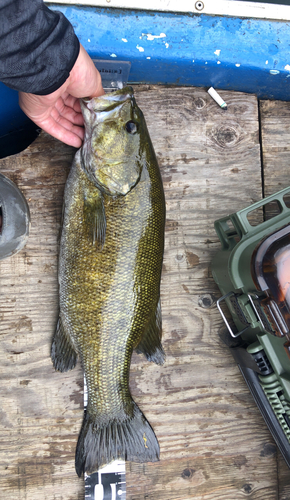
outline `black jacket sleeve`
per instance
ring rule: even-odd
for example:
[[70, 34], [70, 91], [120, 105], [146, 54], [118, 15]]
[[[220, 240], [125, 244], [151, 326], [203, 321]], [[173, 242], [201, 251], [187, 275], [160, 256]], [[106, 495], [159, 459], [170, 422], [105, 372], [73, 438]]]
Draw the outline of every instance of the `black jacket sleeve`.
[[50, 10], [41, 0], [0, 0], [0, 80], [9, 87], [13, 89], [40, 95], [46, 95], [56, 90], [66, 81], [79, 53], [79, 42], [70, 23], [62, 13]]

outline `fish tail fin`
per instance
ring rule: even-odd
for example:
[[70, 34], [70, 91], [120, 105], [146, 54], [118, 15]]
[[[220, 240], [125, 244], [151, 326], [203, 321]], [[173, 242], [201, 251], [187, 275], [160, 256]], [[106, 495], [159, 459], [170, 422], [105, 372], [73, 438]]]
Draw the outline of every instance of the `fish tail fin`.
[[79, 477], [86, 472], [89, 474], [100, 469], [103, 466], [115, 460], [127, 460], [137, 462], [153, 462], [159, 460], [159, 445], [155, 434], [151, 426], [137, 405], [133, 401], [133, 412], [132, 416], [120, 419], [116, 418], [105, 424], [98, 423], [97, 419], [92, 418], [86, 409], [76, 449], [75, 463], [76, 471]]

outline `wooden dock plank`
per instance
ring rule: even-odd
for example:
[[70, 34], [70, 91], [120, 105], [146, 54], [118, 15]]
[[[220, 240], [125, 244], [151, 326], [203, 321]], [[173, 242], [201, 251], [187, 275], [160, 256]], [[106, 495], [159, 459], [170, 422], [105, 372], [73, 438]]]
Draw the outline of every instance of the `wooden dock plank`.
[[[73, 472], [75, 436], [79, 430], [79, 422], [82, 416], [81, 404], [82, 375], [80, 371], [63, 374], [56, 373], [52, 367], [50, 357], [50, 344], [55, 325], [58, 307], [57, 286], [57, 241], [60, 223], [64, 185], [74, 153], [72, 149], [43, 135], [29, 148], [21, 154], [1, 160], [1, 172], [11, 178], [22, 190], [28, 201], [31, 213], [31, 230], [27, 245], [21, 253], [1, 262], [1, 348], [0, 353], [1, 363], [1, 452], [0, 456], [1, 470], [0, 488], [1, 496], [15, 500], [43, 498], [50, 499], [72, 498], [83, 499], [83, 486]], [[66, 494], [66, 483], [69, 483], [69, 495]]]
[[[263, 157], [264, 188], [265, 196], [268, 196], [289, 186], [290, 184], [289, 170], [290, 156], [290, 102], [264, 100], [266, 101], [260, 101], [261, 133]], [[280, 454], [278, 457], [278, 473], [279, 495], [279, 500], [287, 500], [290, 496], [290, 471]], [[266, 208], [266, 216], [273, 216], [276, 212], [270, 207]]]
[[[138, 355], [133, 356], [130, 383], [133, 395], [153, 426], [160, 441], [161, 461], [157, 464], [127, 464], [127, 500], [202, 500], [238, 500], [246, 497], [257, 500], [277, 500], [277, 452], [271, 437], [236, 365], [216, 334], [222, 323], [214, 303], [219, 294], [210, 272], [210, 261], [220, 246], [213, 227], [214, 220], [260, 199], [262, 194], [257, 98], [245, 94], [228, 92], [222, 93], [229, 107], [225, 113], [211, 99], [204, 89], [144, 87], [136, 89], [136, 98], [145, 115], [163, 177], [167, 208], [166, 241], [162, 282], [162, 300], [164, 343], [167, 358], [164, 367], [154, 366]], [[43, 500], [84, 499], [83, 482], [77, 478], [74, 469], [74, 452], [82, 417], [82, 375], [79, 367], [67, 374], [54, 373], [49, 356], [50, 344], [57, 315], [57, 239], [59, 231], [64, 184], [73, 155], [72, 149], [42, 134], [24, 153], [0, 161], [0, 171], [16, 182], [29, 200], [32, 217], [32, 227], [28, 244], [22, 252], [0, 263], [2, 309], [0, 359], [1, 380], [0, 391], [1, 406], [0, 421], [0, 491], [13, 500], [38, 500], [40, 492]]]
[[290, 182], [289, 178], [290, 134], [290, 103], [282, 101], [260, 101], [261, 127], [261, 131], [263, 151], [263, 165], [264, 179], [265, 197], [289, 186]]
[[[222, 324], [214, 305], [208, 309], [200, 307], [203, 294], [212, 294], [213, 303], [218, 290], [210, 276], [209, 262], [219, 246], [213, 227], [214, 220], [260, 199], [261, 191], [257, 104], [254, 97], [238, 94], [224, 93], [229, 108], [227, 114], [218, 109], [203, 90], [175, 89], [160, 91], [160, 98], [155, 101], [148, 90], [137, 97], [146, 117], [161, 167], [167, 203], [167, 217], [166, 246], [162, 284], [162, 302], [165, 349], [168, 357], [165, 366], [157, 369], [151, 366], [135, 372], [135, 366], [132, 367], [132, 377], [138, 390], [140, 374], [143, 383], [145, 369], [150, 372], [149, 402], [145, 399], [146, 389], [141, 389], [139, 402], [155, 427], [162, 449], [160, 468], [147, 463], [146, 469], [156, 489], [140, 485], [136, 488], [140, 467], [131, 463], [131, 470], [136, 471], [131, 482], [128, 474], [128, 489], [134, 500], [149, 498], [171, 499], [182, 498], [228, 499], [243, 498], [245, 494], [244, 485], [252, 485], [248, 492], [254, 498], [276, 498], [277, 488], [275, 473], [275, 446], [233, 361], [217, 338], [217, 329]], [[198, 489], [195, 484], [187, 496], [189, 481], [185, 480], [183, 471], [189, 467], [208, 479]], [[239, 485], [228, 487], [225, 477], [234, 482], [235, 474], [228, 474], [228, 462], [241, 464], [246, 459], [244, 465], [238, 471]], [[257, 470], [268, 469], [270, 483], [259, 492], [261, 486], [256, 486]], [[156, 425], [151, 400], [160, 395], [159, 421]], [[172, 462], [177, 472], [171, 479], [176, 485], [165, 488], [169, 475], [165, 472]], [[220, 468], [221, 463], [225, 463], [224, 476], [215, 475], [215, 468]], [[153, 379], [159, 384], [152, 395]], [[192, 158], [186, 165], [180, 158]], [[156, 110], [151, 109], [156, 101]]]

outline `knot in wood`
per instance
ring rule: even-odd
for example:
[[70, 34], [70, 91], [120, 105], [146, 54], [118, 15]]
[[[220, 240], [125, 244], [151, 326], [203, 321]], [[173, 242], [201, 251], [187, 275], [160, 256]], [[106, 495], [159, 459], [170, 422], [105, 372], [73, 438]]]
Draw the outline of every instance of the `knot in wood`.
[[199, 306], [206, 309], [211, 307], [215, 301], [211, 294], [205, 294], [199, 298], [198, 302]]
[[185, 479], [191, 479], [194, 473], [195, 473], [195, 469], [189, 468], [185, 468], [187, 469], [184, 469], [181, 475], [182, 478]]
[[220, 146], [225, 147], [231, 146], [235, 144], [239, 139], [239, 135], [237, 131], [234, 127], [229, 126], [225, 126], [218, 129], [216, 139]]
[[265, 443], [262, 450], [260, 454], [261, 457], [269, 457], [273, 456], [277, 453], [277, 449], [275, 445], [271, 443]]
[[201, 97], [198, 97], [193, 99], [193, 103], [196, 109], [201, 109], [205, 107], [206, 103]]
[[250, 494], [252, 492], [253, 488], [254, 487], [250, 484], [244, 484], [242, 488], [242, 489], [246, 494]]
[[241, 141], [242, 137], [242, 133], [239, 129], [238, 125], [230, 124], [225, 124], [227, 125], [222, 125], [215, 127], [210, 131], [209, 135], [213, 142], [221, 148], [225, 149], [234, 147]]

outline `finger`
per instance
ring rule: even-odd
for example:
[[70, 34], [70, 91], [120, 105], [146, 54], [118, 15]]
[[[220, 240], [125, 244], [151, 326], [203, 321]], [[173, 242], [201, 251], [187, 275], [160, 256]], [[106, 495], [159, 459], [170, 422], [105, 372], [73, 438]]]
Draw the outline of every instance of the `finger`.
[[76, 148], [81, 148], [84, 136], [84, 128], [72, 125], [68, 120], [62, 119], [56, 121], [52, 116], [47, 119], [39, 122], [35, 121], [35, 123], [39, 126], [46, 132], [57, 139], [67, 144]]
[[61, 115], [57, 114], [56, 110], [53, 110], [51, 116], [54, 122], [59, 125], [64, 129], [69, 132], [71, 132], [78, 136], [82, 140], [84, 136], [84, 128], [75, 124], [72, 123], [72, 121]]
[[80, 46], [80, 52], [75, 64], [70, 73], [70, 76], [68, 80], [68, 85], [66, 89], [70, 94], [76, 97], [96, 97], [104, 94], [100, 73], [98, 71], [92, 60], [81, 44]]
[[75, 111], [78, 112], [82, 113], [80, 102], [80, 100], [78, 99], [76, 99], [74, 106]]
[[79, 98], [77, 98], [71, 95], [72, 94], [62, 95], [62, 99], [65, 105], [72, 108], [73, 109], [78, 113], [81, 113], [81, 108], [79, 100]]
[[[84, 130], [82, 126], [83, 122], [83, 117], [73, 110], [68, 113], [70, 120], [64, 118], [62, 120], [61, 116], [56, 108], [47, 105], [45, 106], [47, 96], [38, 96], [30, 94], [26, 94], [19, 92], [19, 101], [21, 108], [33, 122], [46, 132], [67, 144], [77, 148], [81, 147], [84, 135]], [[69, 93], [64, 93], [64, 97], [68, 98]], [[61, 97], [60, 100], [60, 105], [64, 108]], [[71, 120], [72, 119], [78, 123], [74, 124]]]
[[83, 126], [84, 122], [82, 113], [76, 111], [72, 108], [68, 106], [60, 99], [59, 99], [55, 105], [55, 107], [51, 109], [51, 114], [55, 120], [59, 122], [60, 118], [63, 117], [73, 124], [76, 125]]

